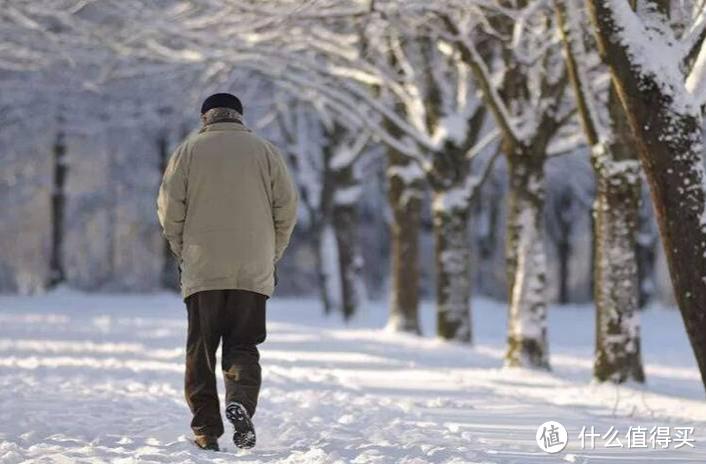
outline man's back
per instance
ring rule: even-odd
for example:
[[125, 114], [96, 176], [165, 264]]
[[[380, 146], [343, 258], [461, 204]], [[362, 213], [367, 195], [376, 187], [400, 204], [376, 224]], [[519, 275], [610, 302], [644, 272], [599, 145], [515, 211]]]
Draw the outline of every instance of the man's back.
[[[168, 240], [177, 242], [175, 251], [182, 264], [182, 290], [184, 298], [199, 291], [217, 289], [243, 289], [271, 296], [274, 287], [273, 276], [275, 262], [281, 257], [296, 219], [297, 195], [283, 159], [272, 145], [258, 137], [239, 122], [218, 122], [205, 126], [200, 133], [186, 140], [174, 155], [167, 170], [160, 194], [159, 210]], [[168, 225], [174, 223], [177, 236], [169, 237]], [[183, 212], [178, 203], [184, 203]], [[175, 202], [177, 207], [170, 208]]]
[[[223, 122], [211, 125], [193, 139], [193, 153], [190, 161], [187, 196], [187, 204], [193, 207], [187, 212], [185, 230], [186, 236], [201, 231], [243, 229], [250, 230], [253, 225], [269, 223], [270, 228], [262, 228], [256, 232], [270, 236], [274, 233], [272, 221], [272, 157], [277, 155], [270, 150], [267, 144], [239, 124]], [[261, 237], [262, 242], [267, 242], [266, 237]]]

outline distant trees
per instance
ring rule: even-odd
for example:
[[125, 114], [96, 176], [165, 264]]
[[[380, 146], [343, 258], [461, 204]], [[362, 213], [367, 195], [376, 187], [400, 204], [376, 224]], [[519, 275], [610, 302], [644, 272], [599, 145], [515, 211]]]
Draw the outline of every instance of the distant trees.
[[58, 133], [52, 150], [53, 160], [53, 176], [51, 198], [51, 248], [49, 264], [49, 278], [48, 287], [52, 288], [63, 282], [65, 278], [63, 255], [64, 234], [65, 226], [65, 216], [66, 196], [65, 191], [67, 172], [66, 153], [67, 149], [62, 125], [60, 120]]
[[[177, 267], [178, 265], [167, 240], [163, 238], [162, 249], [162, 254], [163, 260], [161, 272], [161, 281], [164, 288], [178, 290], [180, 285]], [[156, 147], [158, 158], [158, 168], [160, 173], [164, 172], [168, 163], [170, 154], [168, 133], [163, 132], [157, 136]]]
[[314, 107], [290, 100], [289, 110], [280, 112], [276, 117], [276, 127], [284, 141], [284, 153], [288, 158], [301, 194], [301, 203], [307, 214], [302, 226], [307, 228], [316, 257], [320, 295], [325, 312], [340, 311], [347, 320], [353, 316], [366, 297], [362, 273], [363, 260], [359, 235], [359, 221], [358, 206], [362, 188], [358, 166], [360, 159], [369, 148], [369, 136], [367, 132], [353, 133], [346, 127], [331, 118], [318, 116]]
[[[556, 303], [565, 304], [581, 301], [582, 296], [581, 283], [585, 281], [587, 266], [577, 266], [576, 256], [586, 248], [585, 243], [581, 243], [581, 237], [586, 235], [585, 224], [589, 218], [594, 194], [593, 190], [584, 178], [588, 178], [583, 161], [584, 157], [579, 152], [570, 156], [550, 159], [547, 164], [547, 198], [545, 212], [545, 224], [547, 235], [548, 247], [553, 246], [554, 250], [555, 272], [548, 272], [548, 281], [556, 290]], [[570, 177], [566, 175], [568, 169], [575, 173]], [[557, 165], [550, 168], [552, 161]]]
[[351, 318], [365, 299], [365, 292], [362, 272], [363, 262], [359, 232], [359, 216], [358, 207], [362, 189], [360, 174], [356, 163], [368, 148], [369, 135], [365, 132], [356, 135], [348, 133], [340, 124], [334, 123], [333, 127], [325, 128], [325, 140], [323, 150], [326, 167], [332, 177], [331, 184], [335, 187], [331, 201], [331, 223], [336, 241], [336, 254], [338, 258], [338, 274], [340, 281], [340, 307], [345, 319]]
[[657, 265], [657, 257], [661, 248], [658, 227], [655, 221], [651, 201], [649, 197], [649, 187], [643, 184], [639, 217], [638, 233], [636, 241], [639, 289], [639, 302], [640, 308], [645, 308], [650, 302], [654, 300], [657, 294], [657, 279], [655, 272]]

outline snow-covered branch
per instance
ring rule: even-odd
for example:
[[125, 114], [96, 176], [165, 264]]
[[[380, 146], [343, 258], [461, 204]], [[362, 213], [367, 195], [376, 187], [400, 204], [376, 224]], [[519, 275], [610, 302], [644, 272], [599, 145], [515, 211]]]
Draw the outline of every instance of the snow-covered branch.
[[594, 93], [590, 86], [591, 81], [585, 68], [585, 64], [588, 58], [584, 44], [578, 14], [574, 0], [555, 0], [559, 31], [562, 36], [567, 69], [574, 89], [578, 113], [590, 145], [596, 145], [601, 139], [605, 140], [605, 136], [601, 137], [604, 132], [597, 111]]
[[473, 42], [463, 35], [454, 22], [447, 14], [443, 13], [440, 17], [452, 35], [454, 43], [458, 46], [463, 60], [473, 71], [486, 103], [494, 115], [498, 124], [506, 137], [515, 141], [519, 141], [518, 131], [514, 126], [509, 113], [492, 80], [488, 67], [473, 43]]

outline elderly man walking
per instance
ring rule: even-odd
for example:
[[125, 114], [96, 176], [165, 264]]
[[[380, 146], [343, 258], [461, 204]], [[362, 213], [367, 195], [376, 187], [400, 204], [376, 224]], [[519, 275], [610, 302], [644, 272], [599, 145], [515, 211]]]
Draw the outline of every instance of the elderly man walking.
[[196, 444], [202, 449], [219, 450], [217, 439], [224, 433], [215, 375], [216, 349], [222, 341], [222, 367], [225, 383], [226, 418], [234, 425], [233, 442], [242, 449], [255, 446], [256, 438], [251, 419], [255, 412], [261, 383], [261, 371], [257, 346], [266, 339], [265, 306], [275, 287], [275, 265], [286, 249], [297, 218], [297, 194], [283, 158], [273, 145], [257, 136], [243, 124], [243, 107], [238, 98], [230, 94], [219, 93], [206, 98], [201, 109], [202, 129], [182, 143], [172, 156], [164, 174], [157, 202], [159, 222], [181, 269], [181, 287], [188, 314], [188, 328], [186, 354], [185, 397], [193, 415], [191, 424]]

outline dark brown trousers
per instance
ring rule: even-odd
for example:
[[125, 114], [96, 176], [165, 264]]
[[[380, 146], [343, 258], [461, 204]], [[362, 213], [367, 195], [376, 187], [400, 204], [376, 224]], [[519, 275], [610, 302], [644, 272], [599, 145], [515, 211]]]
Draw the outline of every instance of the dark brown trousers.
[[194, 434], [220, 437], [224, 431], [221, 415], [215, 373], [216, 351], [222, 339], [222, 368], [225, 384], [225, 402], [241, 402], [251, 416], [255, 413], [261, 382], [261, 371], [257, 346], [266, 339], [266, 295], [243, 290], [212, 290], [199, 292], [190, 296], [185, 300], [188, 313], [188, 329], [186, 353], [185, 395], [193, 417], [191, 424]]

